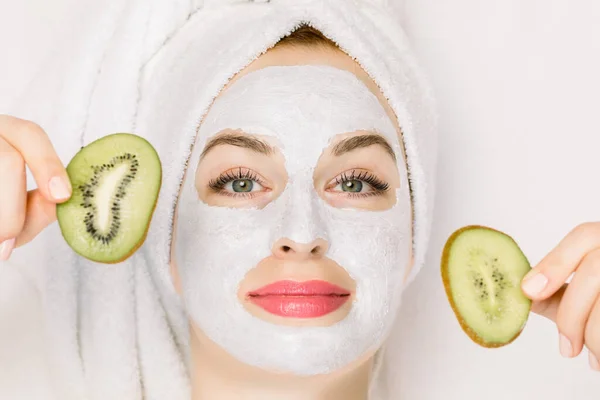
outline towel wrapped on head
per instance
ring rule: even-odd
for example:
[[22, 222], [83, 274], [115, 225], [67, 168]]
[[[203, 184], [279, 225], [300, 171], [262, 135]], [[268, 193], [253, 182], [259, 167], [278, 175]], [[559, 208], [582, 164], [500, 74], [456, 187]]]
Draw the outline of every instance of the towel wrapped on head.
[[[163, 184], [145, 244], [127, 261], [109, 266], [92, 262], [76, 255], [62, 239], [57, 223], [50, 226], [30, 244], [14, 252], [14, 260], [39, 266], [35, 279], [42, 296], [47, 347], [59, 399], [159, 399], [186, 400], [190, 398], [188, 321], [184, 309], [171, 281], [169, 267], [174, 208], [199, 123], [222, 88], [237, 73], [304, 22], [316, 28], [357, 61], [379, 86], [397, 117], [402, 130], [414, 206], [413, 246], [415, 263], [408, 281], [412, 280], [424, 261], [431, 223], [436, 152], [436, 119], [431, 93], [394, 13], [385, 0], [130, 0], [106, 2], [106, 9], [83, 32], [75, 34], [49, 61], [11, 111], [13, 115], [36, 122], [46, 130], [65, 165], [80, 147], [113, 132], [132, 132], [146, 138], [155, 146], [163, 165]], [[386, 399], [395, 380], [385, 380], [385, 371], [379, 370], [372, 380], [372, 398]]]

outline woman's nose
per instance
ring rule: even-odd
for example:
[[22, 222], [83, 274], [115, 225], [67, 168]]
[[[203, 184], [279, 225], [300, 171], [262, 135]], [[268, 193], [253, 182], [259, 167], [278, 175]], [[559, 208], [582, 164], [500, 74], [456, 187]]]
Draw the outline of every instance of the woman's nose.
[[323, 258], [327, 251], [329, 246], [327, 241], [323, 239], [316, 239], [309, 243], [299, 243], [287, 238], [281, 238], [274, 245], [272, 251], [273, 254], [276, 258], [290, 260], [302, 260]]

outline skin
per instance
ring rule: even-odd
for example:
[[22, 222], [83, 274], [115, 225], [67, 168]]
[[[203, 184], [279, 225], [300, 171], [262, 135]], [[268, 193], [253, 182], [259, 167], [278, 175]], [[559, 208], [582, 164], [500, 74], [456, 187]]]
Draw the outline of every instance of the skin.
[[[533, 301], [532, 311], [546, 317], [555, 324], [562, 337], [559, 348], [566, 357], [577, 357], [587, 346], [591, 368], [600, 371], [598, 360], [600, 356], [600, 222], [587, 222], [576, 227], [532, 269], [523, 281], [523, 290]], [[6, 115], [0, 115], [0, 212], [0, 259], [8, 259], [13, 248], [26, 244], [47, 226], [56, 220], [56, 204], [67, 200], [71, 193], [66, 172], [43, 128], [33, 122]], [[274, 399], [297, 399], [301, 392], [301, 399], [365, 399], [373, 354], [367, 354], [360, 360], [333, 374], [308, 378], [274, 374], [244, 365], [233, 359], [192, 325], [193, 395], [195, 400], [208, 398], [231, 399], [247, 398]], [[394, 122], [393, 114], [377, 87], [357, 64], [341, 52], [321, 49], [303, 49], [295, 47], [272, 50], [258, 59], [231, 81], [229, 86], [244, 73], [269, 65], [326, 64], [353, 71], [378, 96]], [[256, 276], [249, 275], [244, 282], [249, 287], [270, 278], [269, 265], [258, 266]], [[345, 284], [351, 285], [344, 272], [329, 264], [327, 278]], [[52, 195], [49, 182], [53, 176], [64, 183], [64, 193], [57, 197]], [[26, 192], [25, 165], [30, 168], [38, 186], [35, 190]], [[269, 263], [285, 263], [293, 261], [275, 253]], [[174, 286], [180, 288], [176, 265], [171, 264]], [[273, 186], [277, 188], [285, 178], [273, 174]], [[328, 163], [324, 154], [322, 176], [329, 176]], [[307, 247], [297, 247], [291, 255], [307, 253]], [[322, 182], [316, 177], [315, 188], [321, 187]], [[565, 284], [568, 277], [574, 273], [571, 283]], [[319, 256], [318, 262], [325, 262], [325, 257]], [[277, 170], [277, 162], [273, 161], [273, 169]], [[543, 284], [532, 285], [537, 281]]]

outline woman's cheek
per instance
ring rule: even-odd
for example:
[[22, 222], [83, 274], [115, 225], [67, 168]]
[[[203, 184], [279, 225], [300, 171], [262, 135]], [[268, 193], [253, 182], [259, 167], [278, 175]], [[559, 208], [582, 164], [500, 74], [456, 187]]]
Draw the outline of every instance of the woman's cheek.
[[393, 197], [393, 191], [389, 191], [380, 195], [362, 196], [345, 192], [340, 192], [324, 191], [322, 194], [323, 199], [331, 206], [337, 208], [348, 208], [379, 211], [389, 209], [394, 205], [395, 201]]
[[210, 206], [237, 208], [263, 208], [272, 201], [273, 201], [276, 195], [275, 191], [269, 189], [262, 191], [253, 192], [246, 194], [237, 194], [225, 192], [216, 192], [208, 188], [205, 195], [200, 195], [200, 200]]

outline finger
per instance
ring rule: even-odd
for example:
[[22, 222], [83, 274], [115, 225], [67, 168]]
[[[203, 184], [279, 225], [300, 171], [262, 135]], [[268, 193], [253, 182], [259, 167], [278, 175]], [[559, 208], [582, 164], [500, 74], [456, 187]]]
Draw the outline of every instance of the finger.
[[565, 283], [567, 279], [576, 269], [585, 255], [596, 248], [600, 247], [600, 223], [594, 223], [590, 222], [579, 225], [574, 229], [545, 257], [524, 278], [522, 284], [522, 290], [533, 300], [543, 300], [549, 297], [554, 293]]
[[56, 220], [56, 204], [47, 200], [44, 197], [38, 189], [30, 191], [27, 195], [26, 216], [23, 228], [16, 240], [15, 247], [21, 246], [33, 240], [43, 229]]
[[600, 249], [596, 249], [586, 255], [579, 266], [561, 301], [557, 311], [556, 322], [561, 336], [561, 354], [566, 357], [573, 357], [579, 355], [583, 348], [584, 342], [584, 334], [589, 317], [600, 293]]
[[598, 298], [589, 317], [584, 334], [585, 344], [590, 351], [589, 358], [591, 368], [600, 371], [600, 365], [597, 360], [600, 360], [600, 298]]
[[0, 136], [20, 153], [29, 167], [37, 183], [38, 187], [48, 201], [60, 202], [67, 200], [71, 194], [71, 186], [66, 171], [53, 146], [43, 129], [33, 122], [5, 115], [0, 115]]
[[[26, 191], [26, 178], [24, 161], [18, 152], [11, 145], [0, 137], [0, 181], [2, 188], [0, 191], [0, 243], [13, 239], [20, 233], [25, 219]], [[7, 259], [13, 244], [8, 243], [3, 246], [2, 259]]]
[[555, 323], [557, 319], [558, 310], [563, 297], [569, 285], [565, 283], [554, 295], [547, 299], [539, 301], [533, 301], [532, 304], [531, 311], [537, 314], [546, 318]]

